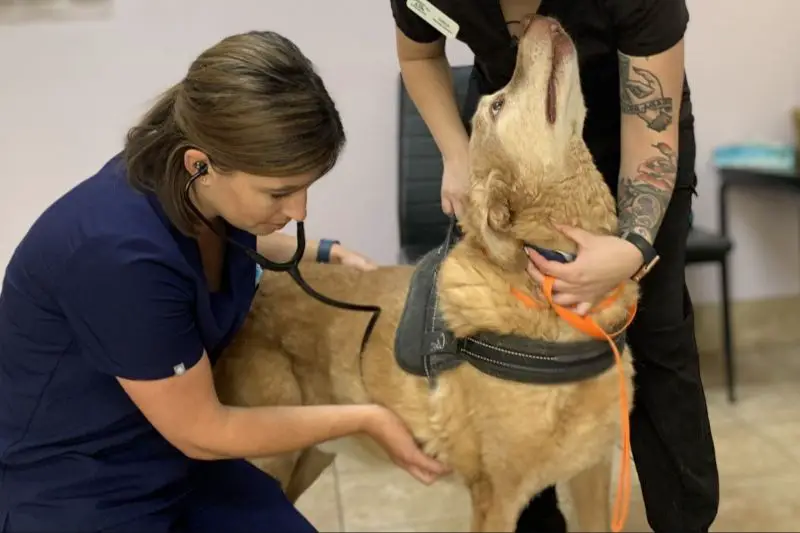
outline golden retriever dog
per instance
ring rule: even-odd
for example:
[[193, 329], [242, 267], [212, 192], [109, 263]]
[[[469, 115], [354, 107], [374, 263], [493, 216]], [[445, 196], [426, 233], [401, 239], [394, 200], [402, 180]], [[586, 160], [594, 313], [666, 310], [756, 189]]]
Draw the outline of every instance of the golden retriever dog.
[[[633, 367], [624, 335], [612, 339], [614, 332], [625, 328], [639, 295], [635, 282], [624, 283], [582, 322], [568, 309], [558, 308], [526, 272], [525, 245], [574, 254], [578, 247], [553, 224], [576, 226], [601, 235], [618, 231], [614, 201], [581, 136], [585, 111], [574, 44], [556, 21], [537, 16], [520, 39], [516, 71], [506, 88], [482, 98], [474, 116], [470, 148], [471, 184], [458, 242], [440, 249], [442, 259], [431, 282], [436, 303], [447, 330], [458, 340], [484, 338], [459, 351], [463, 360], [428, 377], [407, 371], [398, 362], [396, 337], [406, 314], [421, 311], [427, 300], [409, 298], [419, 266], [387, 266], [368, 273], [337, 265], [305, 264], [300, 268], [309, 286], [329, 297], [353, 303], [381, 306], [382, 312], [363, 350], [361, 344], [370, 314], [331, 307], [309, 296], [285, 273], [265, 272], [246, 324], [215, 368], [216, 385], [223, 403], [242, 406], [378, 403], [398, 413], [427, 452], [449, 465], [471, 494], [474, 531], [514, 531], [519, 514], [531, 497], [547, 486], [564, 483], [569, 489], [581, 531], [621, 529], [621, 517], [610, 518], [611, 459], [621, 434], [626, 444], [627, 415], [631, 408]], [[296, 499], [331, 461], [331, 456], [314, 449], [278, 457], [250, 458], [253, 463], [277, 478], [292, 499]], [[557, 350], [578, 348], [604, 349], [604, 363], [583, 376], [552, 377], [572, 364], [587, 369]], [[518, 363], [492, 363], [486, 353], [501, 353], [511, 343], [522, 347], [526, 342], [541, 349], [534, 354], [516, 353]], [[502, 347], [492, 352], [476, 350], [492, 338]], [[628, 464], [627, 447], [623, 445], [623, 466]], [[587, 323], [611, 336], [585, 327]]]

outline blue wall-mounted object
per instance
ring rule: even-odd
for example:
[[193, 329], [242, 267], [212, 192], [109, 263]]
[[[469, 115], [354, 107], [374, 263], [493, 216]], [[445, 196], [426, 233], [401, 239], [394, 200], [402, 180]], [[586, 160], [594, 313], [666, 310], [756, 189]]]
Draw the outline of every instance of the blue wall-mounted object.
[[791, 145], [751, 144], [743, 143], [742, 144], [726, 145], [715, 148], [713, 152], [713, 164], [718, 168], [735, 168], [752, 169], [770, 172], [796, 174], [797, 156], [796, 147]]

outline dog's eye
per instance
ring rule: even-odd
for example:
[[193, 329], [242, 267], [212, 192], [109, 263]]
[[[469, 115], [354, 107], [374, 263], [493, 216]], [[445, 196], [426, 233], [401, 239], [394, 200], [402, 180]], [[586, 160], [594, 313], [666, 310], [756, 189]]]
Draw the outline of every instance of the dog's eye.
[[495, 117], [499, 113], [502, 108], [504, 104], [505, 100], [504, 96], [500, 95], [491, 104], [491, 112]]

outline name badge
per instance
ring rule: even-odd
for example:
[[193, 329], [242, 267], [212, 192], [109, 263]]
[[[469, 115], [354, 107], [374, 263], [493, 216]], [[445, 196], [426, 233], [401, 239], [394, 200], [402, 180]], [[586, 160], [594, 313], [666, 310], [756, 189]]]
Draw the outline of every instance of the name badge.
[[449, 38], [455, 38], [459, 30], [459, 24], [457, 23], [443, 12], [433, 5], [427, 0], [407, 0], [406, 4], [408, 8], [445, 36]]

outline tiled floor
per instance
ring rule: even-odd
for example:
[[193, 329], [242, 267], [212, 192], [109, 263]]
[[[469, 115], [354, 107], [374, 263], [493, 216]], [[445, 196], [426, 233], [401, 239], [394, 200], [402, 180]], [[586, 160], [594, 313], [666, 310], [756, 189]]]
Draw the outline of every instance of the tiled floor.
[[[713, 527], [715, 531], [800, 531], [800, 470], [800, 347], [772, 346], [748, 353], [738, 353], [739, 387], [739, 402], [733, 406], [726, 404], [720, 362], [712, 358], [703, 359], [703, 366], [721, 481], [721, 498], [719, 514]], [[348, 451], [338, 456], [335, 463], [299, 501], [298, 506], [320, 531], [467, 531], [469, 526], [469, 502], [466, 490], [453, 482], [442, 481], [431, 487], [423, 486], [402, 471], [357, 451], [346, 441], [334, 444]], [[641, 495], [636, 484], [627, 527], [627, 531], [650, 531], [645, 518]]]

